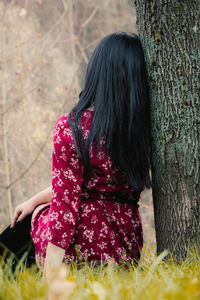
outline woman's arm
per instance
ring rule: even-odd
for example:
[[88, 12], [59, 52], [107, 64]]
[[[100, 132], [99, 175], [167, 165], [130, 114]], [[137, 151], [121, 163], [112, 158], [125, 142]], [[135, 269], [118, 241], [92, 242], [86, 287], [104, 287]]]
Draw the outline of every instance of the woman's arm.
[[35, 208], [41, 204], [48, 203], [52, 202], [51, 201], [52, 193], [52, 188], [50, 185], [49, 187], [41, 191], [28, 200], [17, 206], [14, 213], [13, 218], [11, 225], [11, 229], [12, 228], [14, 227], [17, 220], [20, 221], [22, 221], [27, 215], [32, 213]]
[[35, 205], [35, 207], [41, 204], [45, 203], [49, 203], [51, 202], [52, 192], [52, 186], [49, 186], [49, 187], [41, 191], [35, 195], [31, 198]]
[[57, 120], [53, 130], [53, 142], [52, 165], [52, 198], [47, 228], [48, 233], [47, 236], [48, 243], [46, 256], [44, 266], [44, 270], [47, 280], [51, 272], [49, 272], [54, 266], [58, 266], [61, 264], [64, 257], [65, 251], [67, 249], [74, 234], [76, 222], [79, 215], [79, 205], [81, 198], [82, 189], [81, 189], [83, 177], [83, 172], [84, 166], [76, 151], [73, 141], [71, 130], [69, 125], [67, 125], [66, 115], [63, 115]]
[[53, 268], [57, 267], [62, 264], [65, 252], [65, 249], [59, 247], [49, 242], [48, 243], [46, 254], [45, 262], [43, 271], [45, 276], [47, 280], [47, 282], [49, 281], [50, 273]]
[[82, 191], [83, 171], [84, 167], [82, 159], [77, 154], [73, 141], [72, 133], [66, 119], [66, 115], [64, 115], [58, 119], [54, 127], [53, 134], [52, 172], [52, 199], [49, 213], [49, 217], [47, 227], [48, 234], [47, 235], [47, 240], [53, 244], [64, 249], [67, 249], [73, 237], [77, 220], [79, 216], [79, 208]]

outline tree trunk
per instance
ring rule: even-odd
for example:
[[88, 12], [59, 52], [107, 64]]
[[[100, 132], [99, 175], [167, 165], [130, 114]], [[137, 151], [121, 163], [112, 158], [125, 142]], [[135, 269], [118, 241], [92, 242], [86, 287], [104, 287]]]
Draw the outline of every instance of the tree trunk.
[[7, 98], [6, 91], [7, 93], [6, 82], [6, 60], [5, 56], [6, 46], [5, 18], [2, 18], [1, 23], [1, 31], [0, 35], [1, 37], [1, 47], [2, 45], [1, 54], [1, 61], [2, 65], [1, 70], [2, 77], [1, 78], [1, 85], [0, 102], [0, 106], [1, 120], [0, 124], [2, 129], [2, 136], [1, 141], [3, 144], [2, 154], [4, 153], [5, 157], [4, 160], [4, 164], [5, 168], [4, 170], [6, 178], [6, 184], [8, 187], [6, 193], [7, 193], [8, 207], [9, 211], [10, 223], [12, 220], [12, 205], [11, 192], [11, 188], [9, 187], [10, 181], [10, 167], [9, 156], [8, 147], [7, 126], [7, 117], [5, 112], [6, 110]]
[[157, 255], [167, 248], [178, 262], [187, 257], [187, 250], [193, 247], [200, 250], [200, 182], [199, 161], [200, 153], [199, 144], [200, 122], [200, 111], [198, 79], [199, 73], [198, 41], [199, 23], [199, 0], [185, 0], [181, 1], [165, 0], [135, 0], [139, 36], [143, 44], [148, 69], [151, 94], [152, 128], [152, 164], [153, 198], [157, 248]]

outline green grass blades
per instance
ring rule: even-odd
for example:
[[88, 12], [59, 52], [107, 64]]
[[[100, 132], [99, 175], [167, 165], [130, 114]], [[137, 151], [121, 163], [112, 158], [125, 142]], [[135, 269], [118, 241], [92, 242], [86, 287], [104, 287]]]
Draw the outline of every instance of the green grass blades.
[[[15, 273], [12, 273], [11, 268], [12, 260], [7, 260], [5, 264], [2, 260], [0, 267], [0, 299], [20, 300], [29, 299], [50, 299], [56, 300], [67, 299], [108, 300], [106, 299], [119, 300], [131, 299], [138, 300], [157, 300], [168, 299], [172, 300], [176, 299], [185, 300], [200, 299], [200, 255], [191, 251], [185, 261], [180, 264], [173, 262], [173, 260], [166, 262], [163, 260], [167, 253], [166, 251], [157, 256], [143, 251], [140, 262], [137, 267], [130, 263], [129, 270], [123, 265], [117, 266], [110, 262], [106, 265], [105, 263], [98, 265], [94, 263], [83, 263], [82, 267], [77, 267], [76, 263], [72, 263], [63, 281], [74, 282], [76, 287], [68, 297], [64, 291], [59, 296], [53, 295], [49, 295], [49, 289], [41, 271], [39, 271], [35, 268], [28, 269], [22, 264], [17, 268]], [[58, 290], [62, 290], [61, 285]]]

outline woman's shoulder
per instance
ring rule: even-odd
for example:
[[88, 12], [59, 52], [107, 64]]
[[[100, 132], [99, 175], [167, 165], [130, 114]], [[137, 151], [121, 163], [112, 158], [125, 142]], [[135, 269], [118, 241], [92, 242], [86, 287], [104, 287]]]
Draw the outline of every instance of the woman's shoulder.
[[63, 113], [65, 114], [60, 115], [57, 119], [54, 124], [53, 131], [53, 137], [54, 143], [57, 143], [62, 144], [67, 142], [67, 143], [71, 142], [72, 138], [72, 133], [71, 129], [69, 125], [68, 118], [68, 113]]
[[[70, 126], [68, 121], [68, 117], [69, 113], [64, 113], [58, 117], [54, 124], [53, 133], [54, 137], [56, 135], [62, 137], [66, 139], [72, 138], [72, 130]], [[93, 115], [93, 111], [89, 110], [86, 110], [81, 117], [81, 119], [80, 119], [84, 133], [89, 131], [92, 121]], [[72, 117], [73, 119], [73, 116]]]
[[66, 114], [63, 114], [57, 118], [57, 119], [54, 125], [54, 128], [57, 127], [67, 126], [68, 124], [68, 113], [64, 113]]

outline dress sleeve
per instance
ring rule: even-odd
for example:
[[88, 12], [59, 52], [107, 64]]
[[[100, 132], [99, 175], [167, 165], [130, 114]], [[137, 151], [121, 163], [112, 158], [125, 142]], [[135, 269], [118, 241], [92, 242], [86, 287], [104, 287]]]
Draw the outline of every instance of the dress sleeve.
[[47, 240], [53, 244], [66, 250], [70, 242], [74, 232], [76, 223], [78, 216], [79, 204], [81, 196], [81, 189], [83, 173], [83, 162], [78, 156], [75, 149], [72, 137], [72, 132], [67, 120], [67, 114], [65, 114], [56, 121], [53, 131], [53, 141], [52, 164], [52, 194], [47, 231]]

